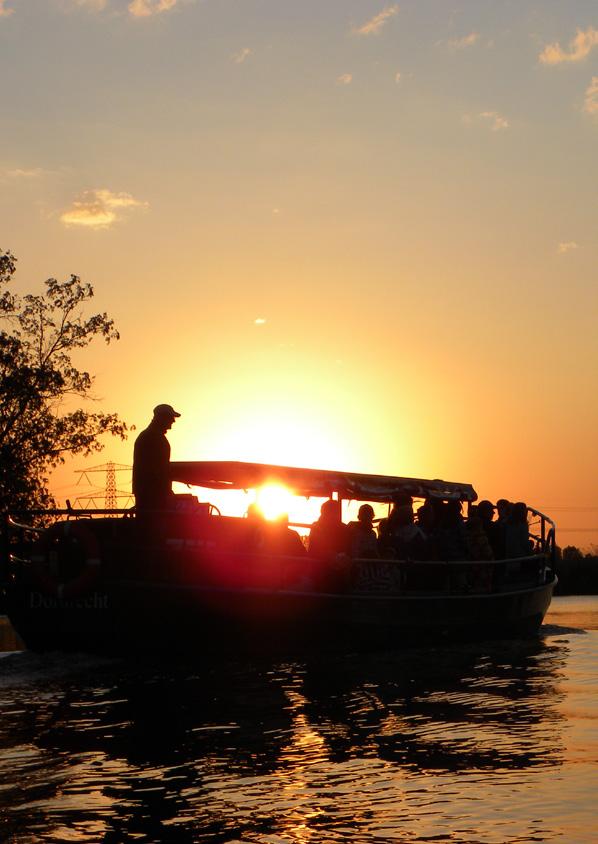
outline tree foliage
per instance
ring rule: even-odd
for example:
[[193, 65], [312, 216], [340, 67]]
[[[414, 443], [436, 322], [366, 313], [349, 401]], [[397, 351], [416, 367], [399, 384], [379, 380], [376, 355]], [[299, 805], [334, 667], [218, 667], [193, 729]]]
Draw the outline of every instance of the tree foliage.
[[107, 433], [125, 439], [127, 427], [117, 414], [90, 412], [79, 406], [92, 397], [93, 378], [88, 372], [78, 369], [72, 361], [72, 353], [87, 346], [96, 338], [103, 338], [107, 344], [120, 337], [107, 313], [85, 316], [94, 289], [74, 275], [62, 283], [53, 278], [46, 280], [43, 294], [18, 296], [9, 289], [16, 267], [16, 260], [12, 253], [0, 251], [0, 509], [52, 506], [54, 501], [48, 487], [50, 471], [63, 462], [68, 455], [88, 455], [103, 448], [100, 437]]

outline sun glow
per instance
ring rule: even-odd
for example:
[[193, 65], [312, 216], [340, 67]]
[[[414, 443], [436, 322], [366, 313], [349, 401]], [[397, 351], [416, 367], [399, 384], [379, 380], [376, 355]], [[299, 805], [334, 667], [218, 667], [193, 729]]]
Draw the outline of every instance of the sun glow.
[[293, 506], [295, 500], [290, 490], [283, 486], [278, 484], [267, 484], [257, 490], [256, 495], [256, 502], [259, 509], [268, 520], [274, 520], [284, 514], [288, 515]]

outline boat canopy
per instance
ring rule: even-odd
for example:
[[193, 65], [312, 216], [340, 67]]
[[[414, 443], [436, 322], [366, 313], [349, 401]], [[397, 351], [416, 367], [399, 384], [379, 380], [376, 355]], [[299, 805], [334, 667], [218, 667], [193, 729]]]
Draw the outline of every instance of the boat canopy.
[[220, 490], [227, 489], [249, 490], [257, 488], [269, 483], [281, 484], [290, 489], [296, 494], [307, 497], [331, 497], [334, 492], [344, 499], [384, 502], [391, 502], [396, 495], [405, 494], [413, 496], [466, 501], [476, 501], [477, 494], [471, 485], [444, 481], [439, 479], [430, 480], [283, 466], [233, 461], [184, 461], [170, 463], [170, 480], [194, 486]]

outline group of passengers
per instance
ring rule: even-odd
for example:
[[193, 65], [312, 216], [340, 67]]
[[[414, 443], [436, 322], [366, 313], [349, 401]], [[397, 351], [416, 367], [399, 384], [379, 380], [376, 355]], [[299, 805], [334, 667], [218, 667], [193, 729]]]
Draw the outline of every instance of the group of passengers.
[[[307, 554], [316, 558], [331, 559], [340, 554], [357, 558], [374, 559], [449, 560], [495, 560], [528, 556], [533, 551], [528, 529], [526, 505], [522, 502], [511, 503], [505, 499], [498, 500], [496, 507], [486, 499], [476, 505], [470, 504], [467, 517], [462, 516], [460, 500], [427, 499], [414, 513], [413, 500], [408, 494], [395, 497], [391, 512], [375, 526], [375, 510], [370, 504], [360, 505], [357, 521], [343, 523], [340, 501], [329, 499], [322, 504], [319, 518], [312, 526], [305, 544], [297, 532], [289, 528], [288, 517], [283, 516], [273, 522], [266, 522], [256, 505], [250, 505], [247, 514], [247, 530], [242, 544], [244, 548], [261, 553], [295, 556]], [[499, 516], [494, 519], [495, 510]]]
[[[322, 505], [320, 519], [312, 526], [308, 542], [308, 554], [319, 557], [328, 557], [343, 553], [353, 557], [424, 560], [488, 560], [523, 557], [532, 553], [527, 520], [527, 506], [522, 502], [513, 504], [504, 499], [499, 500], [496, 507], [488, 500], [481, 501], [477, 506], [470, 504], [467, 519], [462, 516], [461, 502], [427, 499], [414, 514], [412, 496], [396, 496], [389, 517], [379, 521], [376, 532], [374, 508], [366, 503], [359, 508], [357, 521], [346, 524], [342, 522], [339, 501], [328, 500]], [[494, 510], [498, 510], [498, 519], [494, 519]]]

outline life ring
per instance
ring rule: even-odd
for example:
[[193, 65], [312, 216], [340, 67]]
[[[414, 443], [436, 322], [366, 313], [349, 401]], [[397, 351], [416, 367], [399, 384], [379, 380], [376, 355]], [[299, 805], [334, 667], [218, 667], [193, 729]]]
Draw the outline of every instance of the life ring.
[[[34, 545], [31, 557], [35, 581], [44, 593], [60, 600], [78, 597], [90, 591], [98, 580], [101, 564], [100, 548], [97, 538], [87, 525], [82, 520], [57, 522], [44, 531]], [[67, 568], [73, 568], [72, 554], [74, 550], [78, 559], [75, 562], [79, 571], [70, 573]]]

